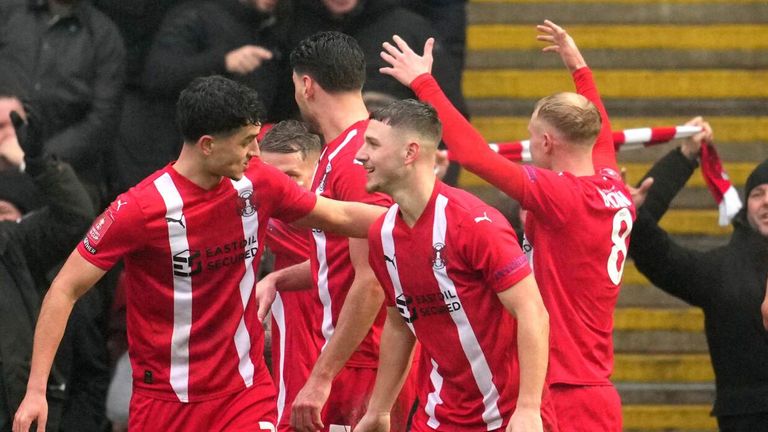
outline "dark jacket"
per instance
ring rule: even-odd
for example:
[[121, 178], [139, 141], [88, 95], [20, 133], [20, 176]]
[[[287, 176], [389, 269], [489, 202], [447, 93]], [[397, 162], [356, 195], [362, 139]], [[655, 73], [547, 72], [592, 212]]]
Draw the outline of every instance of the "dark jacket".
[[124, 77], [125, 50], [117, 29], [111, 21], [88, 2], [82, 0], [76, 2], [70, 15], [58, 17], [51, 15], [45, 1], [31, 1], [29, 5], [0, 6], [0, 68], [13, 71], [26, 95], [40, 111], [40, 117], [46, 119], [44, 148], [47, 153], [53, 154], [70, 163], [81, 177], [92, 183], [100, 183], [102, 175], [98, 168], [108, 149], [108, 143], [116, 128]]
[[[284, 24], [286, 28], [285, 35], [287, 50], [292, 50], [303, 39], [319, 31], [338, 31], [354, 37], [360, 45], [365, 55], [366, 63], [366, 81], [362, 91], [373, 91], [390, 95], [398, 99], [415, 98], [411, 90], [391, 77], [380, 73], [379, 68], [388, 66], [380, 56], [383, 41], [392, 41], [392, 36], [396, 34], [402, 37], [416, 52], [421, 53], [426, 39], [438, 36], [427, 19], [400, 5], [399, 0], [360, 0], [357, 8], [339, 19], [331, 16], [319, 0], [294, 0], [285, 12]], [[450, 57], [443, 52], [443, 46], [438, 37], [434, 52], [435, 61], [432, 72], [451, 101], [460, 111], [466, 112], [464, 100], [458, 82], [452, 77], [457, 75], [450, 72], [454, 69], [460, 69], [461, 65], [451, 64]], [[284, 98], [292, 100], [293, 91], [292, 86], [282, 93]]]
[[705, 252], [688, 249], [677, 244], [656, 223], [696, 168], [676, 149], [653, 166], [649, 175], [655, 179], [645, 204], [638, 210], [638, 217], [633, 228], [629, 252], [637, 267], [654, 285], [694, 306], [702, 308], [705, 318], [705, 330], [716, 380], [716, 399], [712, 414], [718, 417], [768, 412], [768, 332], [763, 328], [760, 307], [765, 295], [768, 272], [768, 240], [750, 227], [745, 216], [745, 207], [733, 220], [734, 231], [727, 245]]
[[[94, 214], [88, 195], [69, 166], [63, 163], [50, 161], [34, 179], [47, 207], [29, 214], [19, 222], [0, 222], [0, 318], [0, 361], [2, 365], [2, 390], [10, 412], [0, 412], [0, 416], [12, 416], [25, 394], [30, 365], [34, 329], [44, 291], [40, 287], [47, 287], [46, 274], [69, 254], [85, 231]], [[50, 423], [54, 424], [58, 421], [53, 402], [63, 399], [66, 387], [66, 378], [54, 369], [49, 384], [49, 398], [52, 402]]]
[[267, 108], [272, 104], [279, 72], [278, 61], [266, 61], [249, 75], [230, 74], [226, 71], [225, 57], [228, 52], [246, 45], [258, 45], [270, 50], [279, 58], [283, 55], [278, 48], [273, 30], [274, 19], [237, 0], [200, 0], [183, 3], [168, 12], [156, 36], [146, 62], [144, 78], [145, 87], [152, 93], [168, 98], [174, 105], [180, 92], [195, 78], [215, 74], [220, 74], [241, 82], [258, 91], [262, 102]]

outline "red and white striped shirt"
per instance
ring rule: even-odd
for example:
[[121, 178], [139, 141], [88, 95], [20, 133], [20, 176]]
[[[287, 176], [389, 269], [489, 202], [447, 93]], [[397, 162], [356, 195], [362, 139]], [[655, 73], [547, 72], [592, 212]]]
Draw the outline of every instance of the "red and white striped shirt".
[[[368, 119], [352, 125], [335, 139], [327, 143], [319, 159], [313, 178], [311, 190], [318, 195], [338, 200], [361, 202], [388, 207], [391, 203], [391, 199], [383, 194], [370, 194], [365, 191], [366, 172], [362, 166], [355, 161], [355, 155], [364, 142], [364, 137], [368, 124]], [[346, 296], [354, 280], [355, 272], [350, 259], [348, 238], [313, 229], [311, 238], [312, 252], [310, 256], [313, 278], [317, 288], [323, 314], [319, 330], [326, 344], [331, 339]], [[385, 316], [383, 306], [381, 311], [368, 334], [345, 365], [352, 367], [373, 368], [378, 367], [379, 337]]]
[[[277, 391], [278, 431], [290, 431], [290, 416], [292, 404], [299, 391], [306, 382], [317, 359], [324, 341], [316, 331], [319, 327], [322, 319], [321, 311], [316, 307], [319, 301], [317, 291], [308, 286], [306, 290], [278, 292], [272, 307], [272, 372]], [[270, 219], [268, 226], [266, 244], [275, 256], [274, 270], [279, 270], [306, 261], [309, 256], [309, 230], [294, 227], [278, 220]]]
[[373, 224], [369, 232], [370, 264], [385, 290], [387, 306], [396, 307], [421, 345], [419, 400], [420, 405], [413, 422], [413, 431], [490, 431], [504, 427], [515, 408], [519, 384], [515, 339], [515, 322], [498, 298], [497, 293], [508, 289], [531, 273], [512, 228], [500, 213], [470, 194], [437, 181], [431, 198], [415, 225], [411, 228], [404, 222], [396, 205]]
[[101, 269], [109, 269], [122, 257], [125, 263], [128, 338], [135, 390], [151, 397], [189, 402], [211, 399], [249, 387], [255, 382], [272, 381], [263, 360], [263, 333], [253, 296], [256, 279], [254, 268], [260, 257], [268, 219], [274, 217], [289, 221], [305, 216], [315, 205], [316, 197], [300, 188], [284, 174], [254, 157], [242, 180], [236, 181], [224, 178], [214, 189], [204, 190], [181, 175], [170, 165], [156, 172], [127, 192], [119, 196], [95, 222], [77, 249], [83, 258]]

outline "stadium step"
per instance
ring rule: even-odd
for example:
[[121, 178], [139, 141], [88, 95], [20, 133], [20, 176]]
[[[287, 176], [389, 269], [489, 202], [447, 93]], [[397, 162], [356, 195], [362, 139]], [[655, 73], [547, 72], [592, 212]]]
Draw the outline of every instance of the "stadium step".
[[[717, 150], [732, 181], [739, 191], [755, 165], [768, 157], [768, 51], [768, 3], [763, 0], [469, 0], [468, 51], [463, 85], [473, 123], [489, 142], [515, 141], [528, 138], [527, 124], [537, 99], [555, 92], [573, 90], [573, 85], [558, 56], [540, 53], [543, 44], [535, 40], [535, 25], [546, 18], [564, 26], [577, 42], [593, 70], [614, 129], [681, 124], [695, 115], [703, 115], [714, 127]], [[625, 267], [623, 287], [616, 306], [614, 339], [616, 355], [614, 380], [623, 399], [624, 431], [711, 432], [717, 429], [715, 420], [709, 414], [714, 396], [713, 374], [708, 356], [701, 312], [653, 286], [629, 261]], [[732, 228], [717, 226], [717, 207], [697, 171], [660, 223], [679, 243], [702, 251], [726, 243]], [[653, 162], [681, 143], [674, 142], [640, 150], [620, 152], [618, 158], [630, 183], [638, 181]], [[488, 201], [509, 207], [502, 194], [471, 174], [462, 172], [459, 183]]]

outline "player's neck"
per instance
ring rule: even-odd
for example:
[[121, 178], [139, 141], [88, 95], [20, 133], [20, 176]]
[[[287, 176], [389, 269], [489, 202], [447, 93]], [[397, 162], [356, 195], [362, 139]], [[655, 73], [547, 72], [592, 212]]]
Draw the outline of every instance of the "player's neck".
[[202, 167], [202, 163], [198, 160], [198, 156], [195, 152], [193, 147], [184, 144], [181, 152], [177, 161], [173, 164], [173, 168], [176, 172], [201, 188], [206, 190], [210, 190], [218, 186], [221, 181], [222, 177], [205, 171]]
[[350, 92], [341, 94], [331, 95], [327, 95], [325, 99], [321, 105], [322, 109], [317, 113], [317, 123], [324, 138], [325, 142], [331, 141], [337, 137], [353, 124], [359, 121], [367, 119], [369, 115], [359, 92]]
[[578, 152], [573, 152], [553, 159], [550, 170], [557, 172], [567, 172], [577, 177], [584, 176], [591, 176], [595, 174], [594, 166], [592, 161], [591, 154], [587, 154]]
[[436, 183], [436, 179], [433, 173], [429, 172], [419, 175], [414, 175], [413, 178], [404, 180], [399, 188], [392, 193], [392, 198], [398, 205], [404, 221], [409, 227], [413, 227], [423, 213], [433, 193]]

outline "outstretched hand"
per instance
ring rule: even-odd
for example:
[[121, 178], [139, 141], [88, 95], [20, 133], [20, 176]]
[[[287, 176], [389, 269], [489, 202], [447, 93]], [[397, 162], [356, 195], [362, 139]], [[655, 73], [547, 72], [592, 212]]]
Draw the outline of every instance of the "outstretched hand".
[[764, 300], [761, 306], [761, 313], [762, 317], [763, 325], [766, 331], [768, 331], [768, 280], [766, 283], [766, 295]]
[[409, 86], [417, 77], [425, 73], [431, 73], [433, 61], [432, 53], [435, 41], [434, 38], [430, 38], [425, 42], [423, 55], [418, 56], [401, 37], [394, 35], [393, 40], [396, 46], [388, 42], [384, 42], [381, 54], [382, 59], [391, 65], [391, 67], [384, 67], [379, 69], [380, 73], [392, 76], [405, 86]]
[[542, 49], [543, 52], [557, 52], [561, 57], [566, 67], [572, 72], [587, 65], [572, 37], [561, 27], [549, 20], [545, 20], [543, 24], [537, 26], [537, 30], [543, 34], [537, 35], [537, 40], [551, 44]]

